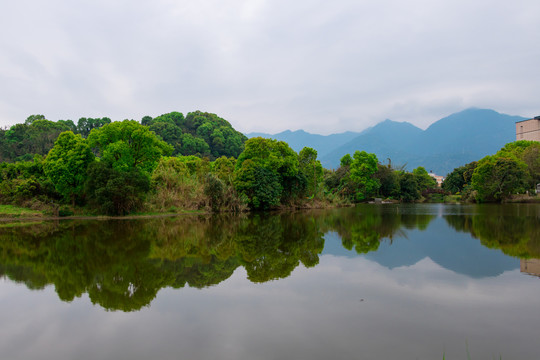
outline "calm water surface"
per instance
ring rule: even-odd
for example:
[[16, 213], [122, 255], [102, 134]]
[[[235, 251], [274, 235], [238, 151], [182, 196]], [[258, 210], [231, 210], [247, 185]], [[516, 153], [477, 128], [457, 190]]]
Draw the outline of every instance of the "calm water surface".
[[114, 221], [66, 221], [31, 224], [0, 224], [0, 317], [0, 359], [420, 359], [540, 359], [540, 205], [414, 205], [369, 205], [350, 208], [276, 215], [222, 216], [200, 216]]

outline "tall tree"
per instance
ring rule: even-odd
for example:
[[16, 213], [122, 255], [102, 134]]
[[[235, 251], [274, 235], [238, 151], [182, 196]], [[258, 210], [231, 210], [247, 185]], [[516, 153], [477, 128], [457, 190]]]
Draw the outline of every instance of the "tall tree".
[[102, 160], [110, 163], [115, 170], [124, 171], [128, 171], [135, 168], [148, 174], [150, 174], [157, 164], [161, 156], [171, 155], [172, 151], [172, 146], [159, 139], [156, 135], [145, 126], [134, 120], [123, 120], [125, 121], [107, 124], [102, 127], [93, 129], [88, 136], [89, 145], [93, 148], [97, 148]]
[[412, 172], [414, 176], [417, 183], [418, 189], [421, 192], [427, 189], [437, 187], [437, 183], [435, 179], [429, 175], [429, 174], [425, 168], [421, 166], [420, 166], [415, 169]]
[[111, 124], [111, 119], [107, 117], [99, 118], [83, 118], [78, 119], [77, 128], [77, 132], [86, 138], [91, 133], [92, 129], [99, 128], [107, 124]]
[[380, 185], [377, 179], [373, 177], [377, 170], [377, 165], [378, 161], [376, 155], [368, 153], [365, 151], [355, 151], [352, 162], [350, 165], [350, 179], [359, 186], [359, 190], [356, 194], [356, 201], [363, 201], [376, 193]]
[[[245, 148], [238, 158], [235, 171], [237, 174], [236, 186], [238, 191], [246, 196], [250, 199], [250, 203], [256, 207], [260, 208], [253, 199], [256, 194], [265, 192], [263, 187], [268, 187], [269, 192], [264, 194], [265, 198], [274, 197], [286, 202], [295, 193], [295, 189], [298, 184], [298, 178], [299, 173], [298, 164], [298, 156], [290, 147], [286, 142], [258, 137], [249, 139], [245, 144]], [[271, 202], [263, 207], [268, 207], [276, 205], [280, 200]], [[268, 177], [268, 183], [264, 178]], [[244, 163], [249, 160], [246, 165]]]
[[477, 165], [476, 161], [454, 169], [445, 179], [442, 184], [442, 188], [453, 193], [461, 192], [466, 186], [470, 184], [473, 172]]
[[93, 162], [95, 158], [87, 142], [79, 135], [75, 135], [71, 130], [60, 134], [53, 147], [43, 162], [43, 169], [46, 175], [54, 184], [57, 191], [67, 199], [70, 199], [74, 206], [76, 197], [82, 195], [84, 184], [86, 180], [86, 174], [89, 164]]
[[299, 159], [299, 167], [300, 171], [304, 176], [306, 178], [308, 191], [313, 195], [317, 194], [318, 191], [323, 180], [323, 168], [321, 162], [317, 158], [317, 151], [312, 148], [308, 147], [304, 147], [300, 152], [298, 157]]
[[488, 156], [479, 161], [478, 165], [475, 170], [472, 177], [472, 186], [477, 191], [477, 195], [476, 199], [481, 202], [497, 201], [501, 201], [507, 198], [512, 194], [525, 191], [527, 187], [527, 167], [522, 161], [509, 157], [501, 157], [495, 155]]

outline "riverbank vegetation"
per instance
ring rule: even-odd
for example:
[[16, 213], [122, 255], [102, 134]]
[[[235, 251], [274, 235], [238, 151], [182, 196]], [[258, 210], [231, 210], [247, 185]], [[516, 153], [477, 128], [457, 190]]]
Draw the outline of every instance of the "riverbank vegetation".
[[486, 202], [497, 202], [510, 201], [517, 197], [521, 201], [531, 200], [518, 195], [522, 194], [535, 194], [536, 187], [540, 182], [540, 142], [522, 140], [507, 144], [494, 155], [487, 156], [479, 160], [454, 169], [447, 177], [442, 185], [443, 189], [454, 194], [460, 194], [463, 201]]
[[532, 142], [516, 142], [507, 145], [496, 154], [456, 169], [446, 178], [442, 190], [422, 166], [410, 172], [381, 164], [375, 155], [359, 150], [343, 156], [338, 169], [323, 169], [314, 149], [306, 147], [297, 154], [286, 142], [262, 138], [248, 139], [218, 115], [197, 111], [186, 114], [173, 112], [153, 118], [146, 116], [139, 121], [129, 120], [113, 122], [108, 118], [80, 118], [76, 125], [72, 120], [49, 121], [42, 115], [31, 115], [25, 122], [0, 131], [0, 204], [20, 206], [55, 216], [82, 214], [126, 215], [136, 212], [169, 213], [198, 210], [217, 212], [235, 212], [292, 208], [314, 208], [349, 205], [378, 198], [398, 202], [433, 201], [456, 201], [456, 193], [462, 200], [483, 201], [503, 201], [511, 195], [532, 189], [540, 179], [540, 144]]
[[286, 142], [261, 138], [248, 139], [217, 115], [196, 111], [185, 116], [177, 111], [153, 118], [146, 116], [139, 121], [129, 120], [113, 122], [108, 118], [81, 118], [76, 125], [72, 120], [49, 121], [42, 115], [32, 115], [25, 122], [0, 131], [0, 203], [20, 206], [55, 215], [90, 214], [125, 215], [138, 211], [163, 213], [193, 210], [220, 212], [227, 211], [266, 210], [284, 208], [313, 208], [347, 205], [380, 197], [401, 201], [414, 201], [420, 199], [423, 191], [435, 187], [435, 182], [422, 167], [410, 173], [380, 164], [375, 155], [360, 151], [344, 156], [338, 169], [330, 170], [323, 168], [314, 149], [307, 147], [296, 153]]

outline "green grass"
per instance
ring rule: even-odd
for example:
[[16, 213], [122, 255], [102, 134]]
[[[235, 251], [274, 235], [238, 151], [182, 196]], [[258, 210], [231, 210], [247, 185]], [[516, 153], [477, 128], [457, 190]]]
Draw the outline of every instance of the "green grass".
[[33, 221], [25, 222], [27, 221], [23, 222], [12, 222], [0, 223], [0, 229], [14, 228], [17, 227], [27, 227], [36, 225], [43, 224], [43, 222], [37, 221]]
[[7, 218], [20, 217], [34, 217], [43, 216], [43, 213], [41, 211], [24, 208], [11, 205], [0, 205], [0, 218], [5, 217], [3, 218], [9, 217]]
[[444, 196], [444, 200], [442, 200], [446, 203], [460, 203], [461, 199], [461, 195], [446, 195], [448, 196]]

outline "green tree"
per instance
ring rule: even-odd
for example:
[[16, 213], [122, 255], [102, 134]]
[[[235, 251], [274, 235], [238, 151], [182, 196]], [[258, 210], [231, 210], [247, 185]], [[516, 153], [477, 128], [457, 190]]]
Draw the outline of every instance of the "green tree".
[[139, 209], [142, 207], [146, 194], [150, 189], [150, 181], [148, 177], [139, 170], [135, 168], [120, 171], [113, 168], [111, 164], [105, 161], [100, 161], [92, 163], [88, 170], [88, 180], [85, 185], [85, 187], [90, 205], [97, 209], [102, 213], [110, 215], [124, 215]]
[[529, 180], [528, 185], [528, 189], [534, 189], [540, 181], [540, 143], [536, 141], [529, 141], [521, 140], [506, 144], [506, 145], [494, 155], [499, 157], [514, 158], [525, 163], [527, 167], [528, 176]]
[[420, 199], [421, 195], [418, 189], [418, 186], [415, 177], [412, 173], [404, 172], [400, 174], [399, 186], [400, 184], [400, 192], [401, 200], [405, 202], [411, 202]]
[[522, 159], [527, 166], [529, 174], [531, 181], [529, 188], [535, 189], [536, 184], [540, 184], [540, 143], [535, 142], [535, 144], [529, 147], [523, 152]]
[[182, 132], [180, 128], [174, 124], [169, 122], [160, 121], [154, 122], [148, 128], [156, 134], [156, 135], [160, 136], [162, 140], [174, 147], [173, 155], [180, 153], [180, 143]]
[[248, 206], [255, 210], [266, 210], [279, 205], [283, 189], [281, 184], [279, 175], [270, 169], [257, 164], [251, 159], [245, 159], [240, 168], [236, 170], [235, 179], [235, 186], [238, 192], [245, 196]]
[[343, 167], [347, 167], [351, 165], [353, 161], [353, 159], [350, 154], [345, 154], [340, 160], [340, 166]]
[[472, 186], [477, 192], [476, 200], [480, 202], [501, 201], [515, 193], [524, 192], [527, 187], [527, 167], [522, 161], [509, 157], [499, 157], [495, 155], [488, 156], [480, 160], [472, 176]]
[[60, 197], [51, 181], [45, 175], [43, 169], [43, 158], [39, 155], [35, 155], [33, 161], [18, 161], [14, 163], [0, 163], [0, 202], [4, 204], [15, 204], [20, 205], [25, 203], [26, 201], [51, 203], [51, 199], [57, 200]]
[[66, 131], [70, 131], [69, 126], [63, 123], [59, 123], [43, 119], [36, 119], [29, 125], [27, 135], [28, 145], [27, 152], [31, 154], [36, 154], [45, 155], [51, 149], [60, 133]]
[[194, 136], [189, 133], [185, 133], [181, 135], [180, 142], [179, 153], [185, 156], [190, 155], [206, 156], [210, 155], [210, 148], [208, 144], [202, 139]]
[[379, 192], [380, 195], [387, 198], [392, 197], [398, 198], [400, 192], [399, 179], [399, 175], [397, 171], [388, 166], [379, 164], [377, 166], [377, 172], [372, 176], [380, 183]]
[[247, 139], [244, 135], [233, 129], [230, 123], [214, 114], [198, 111], [187, 113], [185, 119], [182, 113], [177, 112], [173, 112], [161, 115], [153, 119], [149, 118], [144, 118], [143, 124], [148, 126], [170, 144], [174, 146], [175, 150], [174, 154], [204, 156], [213, 159], [223, 156], [230, 157], [236, 157], [242, 152], [244, 143]]
[[[297, 193], [300, 188], [299, 183], [298, 155], [292, 150], [288, 144], [282, 141], [258, 137], [249, 139], [245, 144], [245, 148], [238, 158], [235, 171], [237, 180], [235, 184], [238, 191], [249, 198], [249, 203], [253, 205], [258, 204], [265, 204], [263, 207], [266, 208], [270, 205], [275, 205], [282, 201], [290, 201]], [[268, 200], [268, 196], [275, 196], [277, 199]], [[268, 192], [260, 187], [269, 186]], [[252, 196], [258, 196], [254, 202]], [[250, 163], [243, 165], [248, 159]], [[266, 199], [264, 201], [256, 200], [262, 198]], [[263, 178], [268, 177], [267, 181]], [[257, 209], [261, 207], [256, 205]]]
[[75, 203], [76, 197], [81, 195], [83, 191], [88, 166], [93, 162], [95, 157], [86, 141], [79, 135], [75, 135], [71, 130], [60, 134], [54, 146], [45, 159], [43, 165], [44, 172], [49, 179], [53, 182], [57, 191], [67, 199], [70, 198], [73, 206]]
[[77, 128], [77, 133], [81, 134], [84, 138], [88, 137], [88, 136], [93, 129], [99, 128], [107, 124], [111, 124], [111, 119], [107, 117], [99, 118], [83, 118], [78, 119]]
[[148, 116], [143, 117], [143, 121], [144, 121], [143, 125], [147, 125], [150, 126], [155, 123], [160, 122], [166, 122], [175, 125], [180, 129], [184, 128], [185, 124], [185, 118], [183, 114], [179, 112], [174, 111], [169, 113], [163, 114], [153, 119]]
[[232, 158], [233, 157], [228, 158], [223, 156], [216, 159], [211, 165], [211, 171], [221, 180], [225, 183], [231, 185], [233, 184], [236, 159]]
[[35, 115], [31, 115], [27, 117], [24, 124], [29, 125], [30, 125], [36, 120], [44, 120], [47, 118], [43, 115], [41, 114], [37, 114]]
[[421, 192], [428, 189], [437, 187], [437, 183], [435, 179], [429, 175], [429, 174], [425, 169], [424, 167], [420, 166], [415, 169], [412, 172], [415, 178], [416, 184], [417, 182], [418, 191]]
[[114, 122], [92, 130], [88, 136], [88, 140], [92, 148], [97, 148], [102, 160], [110, 163], [115, 170], [124, 171], [129, 171], [133, 169], [137, 169], [149, 175], [153, 170], [162, 156], [170, 155], [174, 149], [170, 145], [159, 139], [156, 135], [146, 127], [134, 120], [125, 120], [121, 122]]
[[307, 182], [307, 189], [312, 195], [316, 195], [320, 189], [320, 185], [323, 180], [323, 168], [321, 162], [317, 158], [317, 151], [313, 149], [308, 147], [304, 147], [300, 152], [298, 156], [299, 160], [299, 170], [304, 176]]
[[362, 201], [376, 194], [380, 184], [373, 176], [377, 170], [378, 161], [376, 155], [368, 153], [364, 151], [356, 151], [353, 156], [353, 160], [350, 166], [350, 179], [358, 186], [359, 190], [356, 194], [356, 201]]
[[147, 116], [142, 117], [141, 122], [142, 125], [149, 126], [151, 123], [153, 119], [152, 117], [147, 115]]
[[73, 121], [68, 119], [69, 120], [58, 120], [57, 123], [67, 127], [67, 131], [72, 131], [73, 133], [77, 133], [77, 127]]
[[217, 177], [211, 173], [208, 173], [205, 178], [204, 191], [205, 195], [208, 197], [210, 208], [215, 212], [219, 211], [224, 195], [225, 187], [222, 181]]
[[442, 184], [442, 188], [453, 193], [462, 192], [465, 187], [470, 184], [473, 172], [477, 165], [477, 162], [472, 162], [465, 165], [454, 169], [445, 179]]

